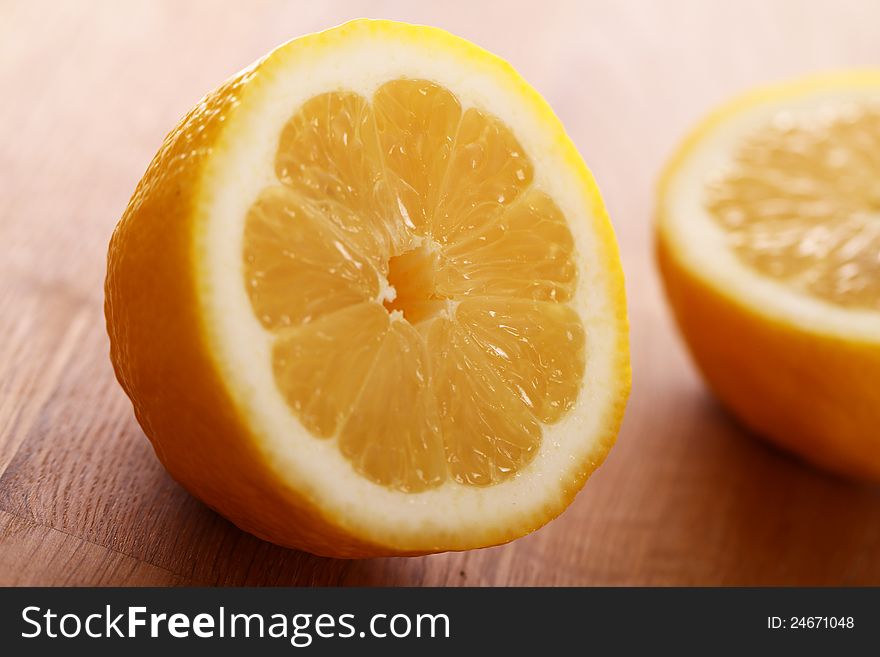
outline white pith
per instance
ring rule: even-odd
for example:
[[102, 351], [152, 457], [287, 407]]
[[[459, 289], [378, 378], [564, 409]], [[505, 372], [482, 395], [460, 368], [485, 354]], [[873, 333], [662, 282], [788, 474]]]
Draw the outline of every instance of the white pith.
[[[482, 531], [488, 525], [518, 524], [544, 507], [553, 507], [595, 453], [611, 412], [620, 403], [618, 387], [602, 384], [617, 375], [619, 335], [618, 312], [603, 270], [608, 258], [594, 232], [598, 223], [582, 180], [566, 160], [558, 130], [524, 100], [510, 73], [493, 62], [477, 64], [444, 48], [391, 36], [379, 41], [364, 32], [305, 57], [280, 51], [274, 56], [288, 59], [256, 74], [265, 78], [243, 97], [205, 176], [204, 229], [201, 233], [203, 308], [217, 351], [217, 361], [237, 403], [245, 409], [267, 459], [283, 480], [357, 533], [380, 540], [393, 535], [401, 545], [421, 549], [420, 535], [440, 536]], [[281, 129], [299, 107], [312, 96], [335, 90], [356, 91], [371, 100], [373, 91], [386, 81], [402, 77], [428, 79], [456, 93], [463, 106], [486, 109], [510, 126], [535, 167], [535, 186], [550, 194], [569, 221], [579, 259], [578, 287], [571, 305], [582, 318], [586, 334], [586, 367], [582, 390], [574, 408], [555, 425], [545, 426], [540, 451], [529, 465], [507, 482], [484, 488], [461, 485], [449, 480], [438, 488], [413, 495], [377, 485], [357, 474], [332, 440], [315, 438], [302, 426], [275, 385], [271, 363], [272, 337], [254, 316], [245, 287], [242, 251], [246, 212], [264, 187], [278, 184], [273, 165]]]
[[663, 205], [659, 210], [662, 231], [674, 249], [676, 258], [696, 275], [751, 307], [757, 312], [773, 319], [798, 326], [803, 330], [850, 339], [880, 342], [880, 313], [866, 310], [846, 308], [800, 291], [796, 288], [763, 275], [747, 265], [728, 247], [727, 234], [722, 227], [707, 211], [704, 202], [706, 185], [710, 177], [727, 169], [735, 153], [745, 138], [766, 126], [782, 111], [794, 118], [813, 117], [824, 107], [834, 108], [849, 103], [880, 103], [880, 78], [875, 86], [866, 85], [848, 88], [832, 84], [818, 87], [795, 97], [781, 95], [778, 99], [753, 105], [716, 123], [691, 149], [668, 180], [663, 197]]

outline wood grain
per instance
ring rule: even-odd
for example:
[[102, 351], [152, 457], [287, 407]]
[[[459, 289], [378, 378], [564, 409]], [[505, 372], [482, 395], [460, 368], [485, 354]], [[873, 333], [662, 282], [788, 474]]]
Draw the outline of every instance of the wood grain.
[[[0, 584], [276, 585], [880, 584], [880, 491], [820, 473], [765, 445], [739, 428], [706, 393], [675, 336], [652, 264], [650, 232], [652, 186], [664, 159], [689, 124], [728, 95], [758, 83], [822, 69], [880, 65], [880, 4], [860, 2], [548, 2], [536, 3], [286, 2], [12, 2], [0, 1], [0, 437]], [[569, 510], [551, 525], [513, 544], [486, 550], [413, 559], [334, 561], [276, 547], [243, 533], [192, 498], [165, 473], [133, 418], [130, 405], [112, 377], [102, 313], [104, 258], [111, 230], [165, 132], [205, 92], [273, 46], [291, 37], [364, 15], [435, 24], [465, 36], [509, 59], [550, 100], [596, 174], [618, 232], [628, 279], [635, 381], [627, 416], [616, 448]]]

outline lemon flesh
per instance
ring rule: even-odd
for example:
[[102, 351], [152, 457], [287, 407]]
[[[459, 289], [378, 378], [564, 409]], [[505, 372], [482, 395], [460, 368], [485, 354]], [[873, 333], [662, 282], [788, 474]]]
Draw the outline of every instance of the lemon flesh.
[[378, 484], [416, 493], [451, 480], [468, 485], [492, 485], [514, 475], [532, 459], [542, 440], [542, 423], [554, 423], [575, 403], [583, 378], [585, 331], [578, 315], [568, 306], [576, 281], [573, 238], [561, 211], [547, 194], [532, 188], [532, 165], [508, 127], [487, 112], [463, 109], [453, 93], [428, 80], [403, 79], [384, 83], [369, 100], [354, 92], [331, 92], [309, 99], [284, 126], [275, 160], [276, 185], [265, 188], [248, 213], [244, 246], [245, 276], [253, 309], [265, 329], [276, 335], [272, 355], [275, 379], [291, 409], [315, 437], [333, 439], [358, 472]]
[[865, 100], [824, 105], [797, 115], [781, 109], [770, 122], [747, 137], [736, 152], [729, 167], [708, 184], [706, 198], [706, 207], [728, 236], [728, 245], [747, 266], [810, 296], [847, 308], [880, 311], [880, 103]]

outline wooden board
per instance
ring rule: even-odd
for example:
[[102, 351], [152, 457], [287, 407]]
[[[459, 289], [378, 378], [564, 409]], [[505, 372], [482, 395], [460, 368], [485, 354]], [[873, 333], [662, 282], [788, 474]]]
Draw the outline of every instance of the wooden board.
[[[880, 64], [880, 4], [864, 2], [561, 2], [519, 3], [307, 2], [0, 2], [0, 417], [0, 584], [305, 585], [880, 584], [880, 490], [847, 482], [811, 469], [746, 434], [709, 397], [686, 357], [664, 306], [651, 253], [652, 189], [659, 167], [687, 126], [720, 100], [754, 84], [821, 69]], [[618, 445], [569, 510], [551, 525], [513, 544], [486, 550], [413, 559], [337, 561], [283, 549], [246, 535], [188, 495], [160, 467], [110, 369], [102, 311], [104, 256], [112, 228], [164, 134], [202, 94], [273, 46], [292, 37], [365, 14], [441, 25], [508, 58], [552, 102], [598, 179], [617, 229], [627, 274], [635, 378], [633, 393]]]

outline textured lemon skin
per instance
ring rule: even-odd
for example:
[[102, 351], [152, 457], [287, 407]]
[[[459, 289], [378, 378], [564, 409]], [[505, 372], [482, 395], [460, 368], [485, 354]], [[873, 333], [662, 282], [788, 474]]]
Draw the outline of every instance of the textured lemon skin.
[[817, 331], [771, 315], [748, 299], [736, 298], [705, 273], [693, 269], [667, 224], [667, 198], [670, 182], [695, 146], [717, 127], [755, 104], [798, 97], [819, 90], [867, 85], [880, 86], [880, 72], [858, 72], [813, 78], [759, 91], [736, 100], [709, 117], [688, 137], [667, 168], [658, 189], [656, 254], [666, 294], [678, 326], [694, 360], [712, 391], [744, 425], [776, 444], [823, 468], [860, 479], [880, 481], [880, 334], [875, 342]]
[[234, 383], [223, 380], [213, 344], [213, 330], [203, 322], [202, 302], [206, 295], [201, 258], [212, 154], [223, 145], [223, 131], [246, 104], [248, 91], [261, 85], [261, 78], [277, 74], [285, 57], [309, 56], [321, 48], [330, 48], [351, 31], [392, 33], [453, 50], [464, 60], [495, 67], [516, 80], [524, 97], [546, 120], [559, 124], [548, 105], [507, 63], [467, 42], [438, 29], [365, 19], [289, 42], [210, 93], [170, 133], [139, 184], [110, 241], [105, 288], [105, 311], [113, 365], [119, 382], [132, 402], [136, 417], [168, 472], [194, 495], [245, 530], [273, 543], [339, 558], [414, 555], [482, 547], [507, 542], [535, 530], [561, 513], [604, 459], [619, 430], [630, 386], [628, 334], [623, 278], [614, 235], [595, 182], [577, 152], [560, 127], [567, 163], [578, 172], [594, 213], [597, 237], [602, 242], [610, 298], [616, 310], [612, 320], [619, 336], [615, 354], [618, 377], [607, 385], [616, 387], [616, 400], [591, 453], [560, 483], [558, 495], [547, 504], [522, 514], [517, 524], [498, 525], [489, 518], [480, 533], [424, 533], [416, 543], [393, 534], [377, 535], [358, 530], [344, 517], [328, 517], [320, 503], [280, 476], [248, 424], [247, 409], [238, 404]]

